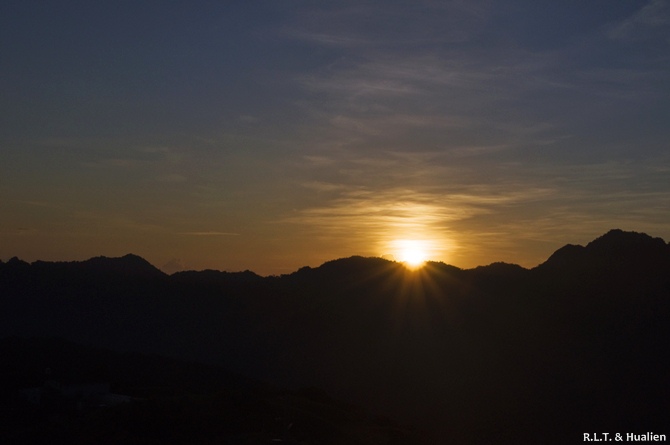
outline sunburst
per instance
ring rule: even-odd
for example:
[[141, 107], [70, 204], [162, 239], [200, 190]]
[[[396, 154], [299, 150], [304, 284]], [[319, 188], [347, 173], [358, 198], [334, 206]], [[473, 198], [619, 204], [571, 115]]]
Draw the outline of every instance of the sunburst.
[[395, 251], [395, 256], [408, 267], [412, 269], [420, 268], [428, 260], [429, 244], [426, 240], [404, 239], [396, 240], [392, 243]]

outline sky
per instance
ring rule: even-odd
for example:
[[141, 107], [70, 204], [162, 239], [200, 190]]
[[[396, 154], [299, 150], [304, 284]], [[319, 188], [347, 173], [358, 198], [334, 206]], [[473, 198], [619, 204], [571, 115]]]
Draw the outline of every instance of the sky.
[[502, 261], [533, 268], [566, 243], [584, 244], [613, 228], [638, 231], [670, 240], [670, 6], [669, 0], [511, 1], [480, 0], [344, 1], [58, 1], [9, 0], [0, 4], [0, 259], [68, 261], [136, 253], [169, 273], [183, 269], [251, 270], [263, 275], [277, 275], [350, 255], [398, 257], [403, 242], [421, 243], [430, 259], [466, 268]]

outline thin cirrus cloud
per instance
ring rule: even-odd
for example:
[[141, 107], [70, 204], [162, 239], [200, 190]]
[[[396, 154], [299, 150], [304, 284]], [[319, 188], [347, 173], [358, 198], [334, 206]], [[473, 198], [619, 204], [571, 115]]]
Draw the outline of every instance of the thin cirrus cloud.
[[[389, 128], [393, 128], [391, 117], [401, 109], [406, 116], [408, 110], [419, 113], [429, 109], [443, 115], [481, 118], [488, 115], [498, 119], [505, 119], [515, 115], [527, 121], [533, 118], [534, 113], [522, 111], [538, 108], [544, 113], [548, 105], [527, 100], [553, 94], [568, 94], [575, 105], [589, 106], [580, 95], [607, 90], [607, 85], [599, 83], [609, 78], [618, 77], [617, 90], [624, 86], [629, 90], [646, 87], [634, 77], [646, 76], [647, 68], [634, 65], [627, 72], [617, 63], [612, 66], [587, 66], [601, 59], [599, 33], [587, 34], [582, 42], [556, 50], [541, 52], [528, 50], [516, 45], [502, 43], [494, 45], [484, 39], [486, 44], [461, 47], [457, 45], [410, 45], [409, 50], [395, 45], [389, 47], [364, 45], [353, 48], [347, 47], [342, 58], [323, 70], [300, 75], [297, 80], [308, 90], [318, 95], [324, 108], [334, 114], [346, 112], [353, 115], [359, 110], [366, 115], [377, 106], [378, 113], [389, 118]], [[333, 35], [344, 36], [351, 35], [362, 36], [376, 33], [366, 29], [361, 15], [365, 7], [315, 13], [317, 19], [323, 15], [324, 27]], [[644, 16], [655, 16], [654, 27], [665, 20], [643, 10], [647, 8], [658, 10], [661, 2], [655, 1], [637, 14]], [[454, 17], [470, 16], [472, 12], [453, 2], [450, 11]], [[468, 35], [475, 36], [482, 32], [479, 27], [469, 23], [462, 26], [470, 30]], [[410, 23], [398, 33], [412, 35], [419, 29], [413, 29]], [[315, 45], [322, 45], [322, 39], [309, 40], [309, 33], [305, 32], [301, 36]], [[623, 26], [628, 22], [641, 21], [634, 16], [612, 26]], [[405, 11], [394, 11], [392, 6], [384, 14], [393, 16]], [[438, 8], [423, 10], [429, 14], [433, 11], [444, 12]], [[297, 23], [296, 27], [308, 28], [313, 25]], [[417, 26], [425, 27], [425, 22], [416, 20]], [[580, 73], [586, 73], [586, 77], [578, 77]]]
[[214, 231], [192, 231], [190, 232], [180, 232], [179, 235], [194, 236], [199, 236], [207, 237], [211, 236], [215, 237], [224, 236], [240, 236], [239, 233], [230, 232]]
[[[295, 80], [314, 98], [309, 107], [320, 120], [316, 123], [311, 157], [304, 156], [310, 166], [315, 159], [330, 160], [331, 188], [358, 180], [357, 186], [369, 188], [371, 197], [351, 192], [306, 210], [295, 221], [332, 227], [360, 218], [373, 226], [388, 223], [389, 219], [365, 210], [381, 208], [391, 213], [399, 198], [396, 180], [407, 182], [415, 197], [428, 195], [436, 207], [421, 210], [453, 229], [456, 215], [467, 221], [479, 214], [497, 212], [501, 205], [527, 206], [529, 211], [517, 213], [519, 219], [530, 218], [537, 198], [517, 193], [517, 187], [533, 191], [564, 190], [563, 197], [556, 191], [551, 194], [551, 203], [578, 197], [597, 205], [603, 198], [596, 186], [600, 181], [614, 180], [581, 165], [585, 152], [598, 166], [631, 152], [603, 144], [588, 144], [611, 115], [621, 120], [620, 106], [634, 99], [645, 105], [664, 78], [663, 63], [645, 54], [643, 65], [635, 64], [608, 48], [600, 30], [609, 29], [609, 38], [631, 34], [643, 28], [659, 30], [666, 25], [667, 2], [653, 0], [629, 16], [583, 32], [577, 38], [546, 50], [527, 47], [511, 40], [489, 41], [498, 31], [485, 1], [467, 9], [461, 2], [449, 2], [443, 7], [433, 2], [424, 2], [416, 9], [406, 13], [407, 19], [394, 35], [381, 38], [388, 30], [384, 25], [366, 27], [369, 4], [327, 9], [297, 16], [290, 37], [343, 54], [335, 62], [322, 69], [300, 74]], [[471, 188], [466, 199], [451, 201], [449, 191], [456, 184]], [[641, 166], [605, 166], [607, 176], [623, 169], [631, 176], [639, 176]], [[391, 5], [379, 14], [390, 24], [402, 13]], [[393, 159], [395, 153], [413, 153], [431, 160], [427, 162]], [[637, 183], [630, 183], [634, 193], [646, 196]], [[485, 189], [498, 190], [498, 195], [477, 195]], [[586, 203], [573, 214], [588, 213]], [[438, 210], [445, 202], [453, 207], [447, 211]], [[560, 180], [566, 177], [574, 178], [570, 185]], [[451, 30], [443, 21], [457, 23]], [[442, 21], [443, 32], [433, 25]], [[590, 121], [601, 127], [588, 127]], [[481, 163], [475, 168], [473, 158]]]
[[416, 1], [404, 4], [385, 4], [381, 8], [379, 3], [368, 1], [361, 2], [339, 2], [328, 7], [309, 7], [297, 13], [293, 22], [284, 27], [283, 33], [288, 37], [310, 41], [329, 46], [351, 48], [401, 47], [407, 45], [462, 42], [468, 39], [485, 25], [489, 14], [484, 2], [473, 1], [469, 2], [453, 1], [449, 2], [427, 1]]
[[[494, 258], [505, 259], [500, 250], [515, 243], [507, 236], [498, 236], [487, 239], [484, 235], [494, 227], [501, 228], [501, 224], [491, 225], [482, 224], [481, 219], [494, 220], [499, 219], [498, 207], [513, 204], [517, 198], [494, 196], [483, 197], [471, 194], [435, 195], [424, 195], [421, 199], [414, 194], [404, 199], [394, 195], [385, 200], [361, 196], [347, 197], [334, 201], [331, 208], [311, 209], [300, 217], [314, 227], [322, 227], [322, 233], [343, 237], [358, 237], [361, 244], [376, 247], [372, 254], [379, 255], [389, 253], [389, 249], [398, 239], [417, 239], [429, 241], [431, 246], [431, 259], [445, 261], [463, 266], [473, 266]], [[491, 251], [499, 248], [498, 256]], [[475, 251], [471, 250], [473, 246], [477, 246]]]
[[349, 242], [374, 248], [370, 254], [385, 254], [394, 241], [400, 239], [428, 239], [432, 242], [434, 259], [456, 258], [459, 252], [467, 257], [460, 246], [470, 244], [463, 228], [479, 218], [495, 219], [512, 206], [549, 199], [556, 195], [556, 190], [533, 188], [517, 184], [491, 186], [474, 184], [469, 186], [461, 185], [456, 181], [450, 184], [432, 184], [419, 188], [404, 187], [399, 185], [383, 187], [365, 186], [351, 186], [346, 188], [339, 184], [304, 184], [309, 188], [332, 192], [333, 198], [319, 206], [310, 206], [297, 212], [281, 222], [310, 227], [315, 235], [323, 239], [339, 239], [346, 238]]
[[[670, 25], [670, 6], [666, 0], [652, 0], [632, 16], [618, 23], [611, 24], [604, 28], [606, 34], [610, 39], [626, 41], [640, 41], [649, 39], [655, 36], [656, 33], [663, 33], [667, 39], [670, 35], [668, 35], [668, 25]], [[666, 40], [669, 45], [670, 41]]]
[[[349, 243], [361, 246], [375, 246], [372, 254], [387, 254], [386, 247], [395, 239], [428, 238], [436, 243], [435, 258], [454, 262], [460, 265], [473, 266], [494, 258], [500, 260], [513, 260], [529, 267], [538, 264], [567, 236], [577, 241], [585, 241], [612, 227], [630, 227], [651, 232], [661, 230], [670, 214], [670, 191], [663, 185], [665, 170], [656, 166], [663, 161], [635, 163], [612, 161], [591, 164], [541, 165], [526, 165], [519, 163], [497, 165], [489, 169], [491, 181], [482, 181], [480, 175], [472, 169], [446, 167], [435, 159], [449, 154], [402, 153], [393, 161], [388, 157], [376, 162], [374, 158], [341, 160], [341, 181], [331, 183], [313, 181], [302, 186], [320, 194], [320, 204], [306, 206], [281, 222], [301, 226], [316, 237], [326, 240], [346, 239]], [[414, 177], [426, 181], [413, 187], [403, 185]], [[383, 164], [384, 174], [378, 174]]]

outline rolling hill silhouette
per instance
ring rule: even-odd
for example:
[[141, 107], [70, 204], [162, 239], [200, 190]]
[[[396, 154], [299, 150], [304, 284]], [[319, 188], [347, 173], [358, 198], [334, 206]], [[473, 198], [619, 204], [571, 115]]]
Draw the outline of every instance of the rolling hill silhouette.
[[219, 365], [250, 377], [289, 387], [319, 387], [336, 398], [357, 402], [373, 410], [418, 425], [434, 443], [566, 443], [581, 441], [586, 432], [662, 433], [670, 414], [670, 248], [663, 240], [638, 233], [613, 230], [584, 246], [565, 245], [533, 270], [502, 262], [467, 270], [431, 261], [415, 272], [385, 259], [354, 257], [331, 261], [315, 268], [306, 267], [286, 276], [261, 277], [251, 272], [233, 273], [210, 271], [164, 274], [139, 257], [101, 258], [69, 263], [23, 262], [15, 258], [0, 265], [0, 336], [59, 337], [85, 344], [120, 351], [137, 351]]

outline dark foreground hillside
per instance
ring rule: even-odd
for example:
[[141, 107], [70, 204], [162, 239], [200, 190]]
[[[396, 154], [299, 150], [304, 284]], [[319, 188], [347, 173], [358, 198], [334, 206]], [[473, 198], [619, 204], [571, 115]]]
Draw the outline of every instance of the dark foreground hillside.
[[386, 418], [372, 418], [359, 407], [336, 401], [319, 389], [282, 390], [232, 374], [218, 367], [134, 353], [119, 353], [84, 347], [58, 339], [23, 339], [12, 337], [0, 340], [0, 355], [4, 360], [0, 368], [0, 436], [3, 444], [237, 444], [293, 443], [298, 444], [418, 444], [417, 433]]
[[0, 265], [0, 336], [58, 336], [81, 343], [115, 350], [151, 353], [219, 365], [245, 376], [292, 388], [319, 387], [338, 400], [354, 402], [421, 430], [428, 443], [580, 443], [587, 432], [670, 434], [670, 298], [670, 248], [663, 240], [638, 233], [613, 230], [585, 246], [565, 245], [534, 270], [501, 263], [465, 270], [434, 262], [415, 272], [383, 259], [355, 257], [328, 262], [317, 268], [304, 268], [290, 275], [263, 278], [252, 273], [186, 272], [167, 276], [139, 257], [99, 258], [77, 263], [24, 263], [16, 258]]

